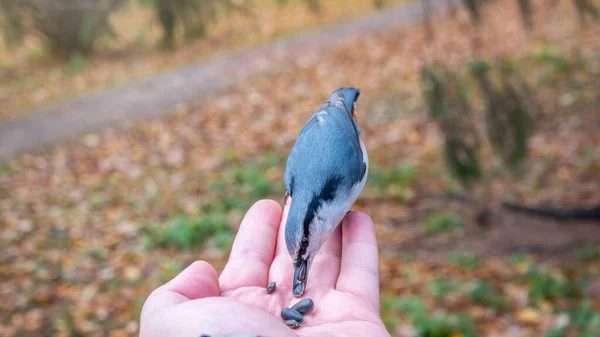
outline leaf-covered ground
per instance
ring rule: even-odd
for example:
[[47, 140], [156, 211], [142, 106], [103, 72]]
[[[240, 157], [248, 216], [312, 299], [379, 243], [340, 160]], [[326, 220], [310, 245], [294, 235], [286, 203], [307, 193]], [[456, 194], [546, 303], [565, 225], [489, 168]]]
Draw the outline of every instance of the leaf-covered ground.
[[[0, 244], [3, 248], [0, 260], [0, 336], [137, 336], [140, 307], [149, 292], [196, 259], [205, 259], [222, 269], [235, 229], [247, 207], [258, 198], [269, 197], [282, 201], [284, 161], [300, 128], [334, 88], [354, 84], [363, 90], [359, 104], [359, 116], [371, 162], [369, 182], [355, 208], [369, 213], [374, 219], [380, 243], [383, 315], [393, 336], [599, 336], [600, 294], [598, 251], [595, 245], [581, 245], [544, 261], [522, 254], [495, 255], [485, 249], [472, 253], [459, 250], [471, 232], [478, 232], [468, 214], [442, 205], [423, 216], [414, 216], [415, 210], [429, 207], [417, 197], [456, 188], [445, 172], [440, 156], [440, 138], [437, 129], [425, 119], [417, 72], [425, 59], [442, 58], [457, 69], [463, 69], [469, 53], [465, 12], [456, 19], [437, 20], [435, 45], [424, 48], [421, 26], [345, 40], [328, 51], [308, 51], [276, 73], [258, 76], [213, 98], [207, 106], [189, 106], [168, 118], [138, 123], [127, 130], [107, 130], [1, 164], [0, 179]], [[519, 24], [515, 2], [498, 0], [487, 7], [483, 32], [486, 56], [506, 55], [516, 57], [539, 93], [545, 111], [538, 119], [527, 172], [519, 181], [498, 172], [493, 189], [496, 198], [510, 193], [530, 202], [592, 203], [600, 201], [599, 133], [600, 28], [597, 24], [580, 31], [571, 3], [559, 2], [556, 9], [537, 12], [536, 31], [526, 37]], [[448, 243], [458, 250], [414, 257], [409, 249], [411, 240], [425, 237]], [[528, 227], [528, 218], [493, 219], [491, 224], [510, 222], [516, 228]], [[600, 238], [600, 232], [592, 225], [586, 236]], [[493, 169], [498, 165], [487, 154], [486, 165]]]
[[[24, 46], [15, 50], [6, 48], [0, 41], [0, 120], [30, 112], [35, 108], [60, 99], [99, 89], [118, 85], [137, 79], [143, 78], [199, 60], [214, 57], [228, 50], [279, 39], [310, 28], [317, 28], [375, 11], [372, 0], [353, 0], [348, 6], [348, 1], [338, 0], [323, 1], [319, 15], [311, 12], [303, 1], [293, 1], [277, 7], [275, 0], [256, 0], [251, 8], [252, 16], [238, 11], [217, 21], [209, 26], [209, 37], [191, 42], [178, 41], [178, 48], [172, 51], [161, 49], [160, 44], [162, 33], [151, 6], [143, 6], [132, 0], [124, 10], [116, 13], [111, 17], [117, 37], [113, 39], [99, 41], [96, 47], [97, 52], [88, 58], [74, 57], [67, 61], [54, 58], [37, 38], [29, 37]], [[389, 0], [384, 3], [389, 6], [402, 2], [401, 0]]]

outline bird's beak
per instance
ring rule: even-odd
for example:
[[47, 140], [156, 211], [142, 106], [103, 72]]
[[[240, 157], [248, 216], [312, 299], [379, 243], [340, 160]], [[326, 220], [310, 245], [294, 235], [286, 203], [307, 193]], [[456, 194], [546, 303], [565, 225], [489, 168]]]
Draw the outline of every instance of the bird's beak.
[[302, 296], [305, 290], [308, 273], [308, 264], [307, 260], [300, 260], [296, 265], [294, 274], [293, 287], [293, 293], [296, 298]]

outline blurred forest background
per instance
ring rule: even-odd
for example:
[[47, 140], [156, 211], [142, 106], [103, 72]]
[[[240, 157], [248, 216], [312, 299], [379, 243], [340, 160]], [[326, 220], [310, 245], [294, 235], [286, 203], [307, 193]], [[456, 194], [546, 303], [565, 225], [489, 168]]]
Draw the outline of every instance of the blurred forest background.
[[[283, 201], [285, 159], [301, 127], [333, 90], [346, 84], [362, 88], [358, 114], [370, 160], [369, 181], [354, 209], [368, 212], [375, 221], [380, 246], [383, 319], [393, 336], [444, 337], [504, 336], [600, 337], [600, 132], [600, 5], [591, 0], [423, 0], [420, 24], [390, 23], [390, 30], [331, 41], [330, 47], [296, 52], [276, 69], [214, 94], [208, 102], [185, 102], [161, 118], [137, 122], [128, 128], [109, 128], [0, 162], [0, 297], [0, 336], [137, 336], [140, 309], [147, 294], [198, 258], [223, 268], [237, 226], [247, 208], [260, 197]], [[0, 124], [26, 115], [57, 100], [148, 77], [187, 64], [226, 54], [228, 50], [291, 37], [301, 30], [316, 29], [401, 5], [401, 1], [139, 0], [0, 0], [0, 25], [4, 42], [0, 46]]]

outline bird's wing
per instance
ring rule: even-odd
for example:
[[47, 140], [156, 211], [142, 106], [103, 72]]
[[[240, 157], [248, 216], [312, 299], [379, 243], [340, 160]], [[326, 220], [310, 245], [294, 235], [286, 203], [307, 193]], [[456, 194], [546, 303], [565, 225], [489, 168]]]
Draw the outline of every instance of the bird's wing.
[[287, 190], [293, 197], [295, 185], [312, 186], [317, 190], [311, 192], [315, 193], [333, 179], [339, 180], [339, 186], [348, 190], [361, 181], [366, 172], [366, 165], [363, 161], [359, 135], [357, 130], [347, 112], [339, 108], [329, 107], [316, 113], [306, 124], [301, 131], [289, 156], [284, 179]]

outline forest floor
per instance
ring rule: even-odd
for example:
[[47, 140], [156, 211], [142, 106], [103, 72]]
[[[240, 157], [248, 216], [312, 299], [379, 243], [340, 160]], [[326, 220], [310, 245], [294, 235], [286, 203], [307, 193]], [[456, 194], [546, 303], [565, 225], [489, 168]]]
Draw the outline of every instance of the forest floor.
[[[446, 172], [441, 154], [441, 138], [436, 126], [427, 120], [419, 80], [420, 67], [436, 59], [462, 71], [470, 57], [468, 16], [460, 9], [456, 17], [435, 21], [435, 42], [426, 44], [420, 25], [347, 38], [334, 48], [321, 49], [290, 61], [279, 70], [253, 76], [199, 105], [189, 104], [170, 116], [135, 123], [127, 129], [105, 129], [33, 154], [21, 154], [0, 166], [0, 244], [4, 248], [0, 261], [0, 336], [137, 336], [140, 309], [148, 293], [196, 259], [207, 260], [220, 270], [226, 261], [232, 238], [245, 211], [255, 200], [269, 197], [282, 202], [284, 161], [301, 127], [334, 89], [343, 85], [360, 86], [359, 119], [370, 160], [369, 183], [354, 207], [373, 216], [380, 246], [383, 318], [394, 336], [472, 337], [476, 336], [547, 337], [598, 336], [600, 317], [600, 227], [597, 223], [555, 222], [494, 209], [483, 227], [474, 220], [478, 208], [469, 203], [448, 202], [436, 197], [459, 189]], [[516, 2], [496, 0], [485, 6], [481, 28], [482, 58], [512, 57], [524, 72], [544, 110], [536, 116], [527, 169], [519, 178], [506, 174], [487, 150], [482, 161], [492, 174], [490, 205], [508, 196], [530, 204], [589, 205], [600, 204], [600, 110], [600, 26], [594, 23], [581, 30], [571, 2], [558, 2], [555, 8], [542, 9], [541, 0], [536, 3], [535, 30], [526, 35], [521, 27]], [[471, 195], [482, 201], [482, 191], [476, 187]], [[471, 89], [478, 109], [477, 90]]]

